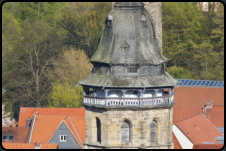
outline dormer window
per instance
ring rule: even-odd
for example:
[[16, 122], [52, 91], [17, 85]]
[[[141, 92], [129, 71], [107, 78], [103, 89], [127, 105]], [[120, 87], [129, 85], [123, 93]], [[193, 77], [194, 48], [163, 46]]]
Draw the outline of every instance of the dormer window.
[[146, 17], [143, 15], [142, 14], [141, 18], [140, 22], [141, 20], [141, 26], [143, 27], [147, 27]]
[[110, 14], [109, 14], [107, 18], [107, 26], [112, 26], [113, 18]]
[[122, 46], [122, 52], [124, 53], [128, 53], [129, 49], [129, 45], [125, 40], [125, 42]]
[[130, 73], [137, 73], [137, 67], [127, 67], [127, 72]]
[[67, 140], [67, 136], [65, 135], [60, 135], [60, 142], [66, 142]]

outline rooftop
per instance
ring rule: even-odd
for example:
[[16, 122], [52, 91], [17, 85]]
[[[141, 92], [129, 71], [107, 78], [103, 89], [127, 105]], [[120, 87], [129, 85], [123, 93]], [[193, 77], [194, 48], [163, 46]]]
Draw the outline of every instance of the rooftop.
[[203, 114], [199, 114], [199, 115], [194, 116], [182, 121], [175, 124], [184, 134], [185, 135], [191, 140], [193, 144], [201, 144], [204, 142], [212, 142], [218, 144], [220, 143], [214, 139], [219, 136], [223, 136], [224, 135], [206, 118], [205, 118]]
[[212, 102], [212, 104], [215, 105], [224, 105], [224, 88], [218, 88], [200, 87], [174, 87], [174, 99], [176, 102], [177, 103], [173, 106], [176, 107], [204, 107], [204, 104], [205, 106], [207, 100], [213, 101]]
[[[2, 142], [2, 146], [6, 149], [35, 149], [35, 143], [14, 143]], [[58, 144], [50, 143], [48, 144], [41, 144], [41, 149], [56, 149], [58, 148]]]
[[224, 145], [225, 144], [194, 144], [193, 147], [193, 149], [222, 149]]
[[35, 122], [31, 139], [31, 143], [36, 143], [34, 142], [39, 141], [42, 143], [48, 143], [55, 132], [62, 122], [63, 121], [65, 121], [66, 124], [72, 133], [79, 144], [81, 145], [81, 144], [77, 135], [73, 127], [73, 126], [75, 127], [76, 130], [83, 144], [85, 141], [85, 117], [83, 116], [70, 116], [70, 119], [72, 122], [73, 123], [71, 124], [68, 116], [62, 116], [44, 115], [36, 115]]
[[20, 109], [20, 113], [19, 118], [18, 127], [25, 127], [25, 123], [27, 118], [32, 118], [34, 113], [37, 112], [38, 112], [38, 115], [47, 115], [64, 116], [85, 116], [85, 109], [83, 108], [37, 108], [25, 107], [21, 107]]
[[31, 127], [2, 127], [2, 134], [13, 134], [14, 136], [14, 140], [11, 142], [16, 143], [27, 143], [28, 136], [30, 128]]

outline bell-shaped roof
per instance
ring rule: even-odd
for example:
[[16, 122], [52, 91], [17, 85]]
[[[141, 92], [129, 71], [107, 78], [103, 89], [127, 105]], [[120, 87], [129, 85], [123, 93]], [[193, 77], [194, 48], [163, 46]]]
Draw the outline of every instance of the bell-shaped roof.
[[[110, 17], [112, 22], [111, 26], [104, 24], [101, 39], [98, 47], [95, 53], [91, 59], [91, 62], [98, 62], [110, 64], [129, 64], [133, 65], [138, 64], [140, 65], [145, 64], [158, 65], [166, 62], [167, 58], [164, 57], [158, 49], [158, 40], [156, 39], [154, 25], [150, 15], [146, 10], [142, 2], [116, 2], [114, 6], [115, 6], [109, 14]], [[129, 44], [129, 49], [127, 53], [124, 53], [122, 46], [125, 42], [125, 41]], [[131, 7], [133, 6], [140, 6], [138, 7]]]

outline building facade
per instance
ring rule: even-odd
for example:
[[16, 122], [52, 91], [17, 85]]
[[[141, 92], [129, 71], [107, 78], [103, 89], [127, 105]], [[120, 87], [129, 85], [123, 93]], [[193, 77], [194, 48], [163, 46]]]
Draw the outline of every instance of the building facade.
[[172, 138], [172, 108], [175, 103], [174, 98], [174, 87], [177, 82], [170, 74], [165, 71], [165, 63], [167, 59], [164, 57], [159, 49], [159, 42], [155, 30], [155, 25], [152, 18], [142, 2], [116, 2], [113, 8], [109, 14], [103, 26], [103, 32], [96, 52], [90, 60], [93, 65], [93, 69], [89, 75], [78, 83], [84, 87], [84, 100], [83, 104], [85, 108], [86, 128], [86, 140], [84, 144], [84, 148], [132, 148], [163, 149], [173, 148], [174, 142]]

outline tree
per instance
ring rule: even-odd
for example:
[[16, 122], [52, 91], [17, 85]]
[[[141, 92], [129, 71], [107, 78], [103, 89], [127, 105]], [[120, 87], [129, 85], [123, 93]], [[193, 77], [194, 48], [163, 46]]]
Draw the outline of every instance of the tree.
[[[6, 113], [5, 112], [5, 105], [2, 105], [2, 126], [12, 126], [12, 121], [11, 121], [9, 116], [10, 114], [10, 112]], [[12, 120], [15, 121], [15, 119]]]
[[13, 59], [9, 59], [8, 61], [15, 69], [11, 70], [10, 79], [8, 82], [8, 89], [10, 89], [9, 94], [10, 99], [13, 103], [15, 108], [19, 109], [20, 106], [35, 106], [40, 107], [42, 103], [44, 103], [45, 98], [46, 94], [52, 87], [51, 82], [48, 77], [48, 73], [52, 70], [53, 60], [57, 57], [59, 52], [62, 48], [63, 40], [64, 42], [63, 36], [61, 36], [49, 27], [48, 23], [42, 21], [36, 20], [27, 20], [26, 24], [24, 24], [23, 29], [22, 36], [23, 38], [15, 51], [11, 55]]
[[61, 83], [55, 85], [52, 90], [51, 96], [51, 100], [48, 101], [48, 107], [63, 108], [80, 108], [82, 106], [83, 96], [83, 90], [82, 86], [74, 87], [76, 86], [71, 86], [66, 82], [62, 84], [59, 84]]
[[64, 82], [68, 82], [70, 86], [74, 85], [75, 86], [78, 82], [84, 78], [90, 73], [92, 66], [92, 65], [89, 60], [84, 51], [79, 49], [77, 50], [75, 47], [71, 46], [66, 49], [64, 49], [60, 52], [59, 56], [56, 60], [54, 64], [54, 68], [53, 72], [56, 78], [55, 81]]
[[88, 57], [91, 58], [95, 51], [96, 51], [98, 44], [98, 40], [100, 37], [103, 24], [108, 14], [112, 8], [112, 3], [110, 2], [89, 2], [91, 3], [83, 2], [73, 2], [75, 3], [70, 3], [68, 8], [65, 7], [65, 12], [67, 12], [59, 22], [59, 23], [62, 27], [68, 31], [67, 34], [68, 37], [67, 44], [75, 46], [77, 49], [81, 49], [85, 51]]
[[56, 60], [54, 64], [54, 69], [51, 77], [55, 77], [54, 81], [55, 81], [54, 87], [53, 87], [52, 91], [49, 96], [48, 106], [51, 107], [63, 107], [67, 108], [76, 107], [76, 108], [81, 107], [83, 99], [83, 91], [82, 86], [76, 86], [77, 83], [84, 78], [89, 74], [92, 68], [92, 64], [89, 62], [89, 58], [86, 55], [83, 50], [78, 50], [77, 51], [75, 47], [70, 46], [70, 47], [60, 52], [60, 54]]

